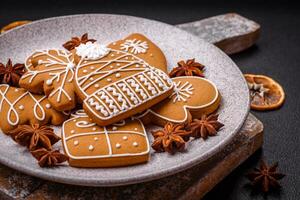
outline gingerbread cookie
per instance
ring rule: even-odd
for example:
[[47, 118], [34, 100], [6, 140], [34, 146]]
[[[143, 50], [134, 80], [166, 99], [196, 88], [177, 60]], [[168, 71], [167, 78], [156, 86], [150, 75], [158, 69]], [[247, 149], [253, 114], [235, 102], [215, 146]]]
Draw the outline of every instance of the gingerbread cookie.
[[45, 93], [49, 100], [52, 106], [57, 110], [61, 111], [70, 110], [74, 108], [76, 104], [76, 100], [73, 83], [75, 63], [74, 62], [73, 54], [62, 50], [57, 50], [53, 49], [49, 50], [38, 51], [29, 56], [25, 64], [27, 71], [21, 78], [19, 83], [21, 87], [25, 88], [34, 93], [40, 94]]
[[11, 87], [8, 85], [4, 84], [0, 86], [0, 127], [3, 132], [6, 133], [11, 130], [22, 124], [40, 124], [40, 125], [49, 123], [55, 125], [59, 125], [65, 120], [67, 116], [55, 110], [44, 95], [36, 95], [32, 94], [24, 89], [20, 88]]
[[150, 122], [162, 126], [168, 122], [177, 123], [183, 123], [191, 119], [191, 117], [196, 118], [200, 118], [204, 114], [209, 114], [215, 111], [218, 107], [220, 103], [221, 98], [219, 93], [215, 85], [210, 81], [204, 78], [192, 76], [184, 76], [172, 78], [174, 85], [174, 91], [172, 95], [168, 98], [161, 102], [155, 105], [142, 114], [134, 118], [140, 118], [146, 124]]
[[[143, 111], [166, 98], [172, 94], [173, 84], [171, 79], [162, 71], [150, 65], [147, 61], [150, 56], [144, 56], [143, 53], [137, 53], [147, 51], [147, 49], [138, 45], [122, 50], [112, 48], [108, 48], [97, 43], [89, 42], [76, 47], [76, 56], [80, 57], [75, 74], [75, 83], [77, 95], [83, 100], [83, 107], [86, 113], [100, 126], [105, 126], [127, 118], [135, 114]], [[161, 51], [152, 49], [153, 57], [161, 57]], [[141, 58], [142, 54], [145, 60]]]
[[108, 45], [108, 48], [112, 48], [112, 49], [124, 51], [138, 56], [140, 58], [147, 61], [148, 64], [163, 71], [167, 73], [167, 62], [165, 57], [163, 53], [158, 46], [153, 43], [153, 42], [143, 35], [138, 33], [134, 33], [121, 40], [112, 43]]
[[65, 153], [69, 158], [69, 165], [75, 167], [109, 167], [124, 166], [147, 162], [149, 158], [149, 144], [145, 129], [140, 120], [130, 120], [132, 119], [123, 120], [117, 123], [104, 127], [99, 126], [93, 122], [85, 113], [81, 111], [76, 114], [70, 119], [64, 122], [62, 130], [62, 141]]

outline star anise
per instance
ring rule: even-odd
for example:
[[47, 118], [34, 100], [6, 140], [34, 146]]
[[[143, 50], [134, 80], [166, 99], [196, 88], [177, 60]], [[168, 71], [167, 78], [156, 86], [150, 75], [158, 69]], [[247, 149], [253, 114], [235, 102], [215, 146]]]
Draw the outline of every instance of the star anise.
[[169, 74], [170, 77], [188, 76], [195, 76], [204, 77], [203, 71], [205, 66], [199, 63], [200, 62], [195, 62], [195, 59], [190, 59], [186, 61], [187, 62], [183, 61], [183, 60], [177, 63], [179, 65], [175, 68], [173, 68], [173, 69]]
[[60, 163], [64, 162], [68, 160], [68, 157], [60, 152], [59, 150], [48, 150], [44, 148], [42, 148], [32, 151], [31, 152], [34, 157], [38, 160], [38, 165], [39, 163], [40, 167], [51, 167], [56, 165], [59, 163]]
[[262, 84], [258, 84], [254, 82], [255, 83], [248, 83], [249, 91], [250, 89], [250, 94], [251, 98], [254, 98], [257, 94], [260, 98], [264, 99], [266, 94], [271, 90], [267, 88]]
[[184, 124], [173, 124], [168, 122], [164, 127], [165, 128], [155, 131], [153, 131], [152, 134], [155, 140], [154, 141], [152, 145], [152, 147], [155, 151], [159, 152], [163, 152], [165, 151], [169, 153], [175, 153], [176, 150], [180, 151], [184, 150], [185, 146], [185, 143], [189, 140], [191, 131], [184, 130]]
[[68, 41], [65, 43], [63, 45], [64, 48], [70, 51], [73, 50], [73, 49], [81, 44], [86, 44], [88, 42], [96, 42], [96, 40], [92, 39], [88, 39], [88, 33], [86, 33], [82, 35], [81, 38], [77, 37], [72, 37], [70, 41]]
[[20, 125], [15, 129], [9, 132], [8, 134], [18, 143], [23, 146], [27, 146], [31, 151], [36, 149], [40, 147], [43, 147], [49, 150], [52, 149], [52, 145], [59, 141], [61, 139], [54, 132], [52, 128], [45, 126], [41, 126], [38, 124], [37, 124], [30, 125]]
[[190, 124], [190, 128], [192, 132], [191, 136], [196, 138], [200, 138], [207, 139], [209, 135], [210, 136], [215, 136], [220, 128], [224, 126], [224, 124], [220, 123], [218, 120], [218, 115], [214, 114], [212, 114], [208, 116], [204, 115], [201, 116], [201, 119], [193, 119], [193, 120]]
[[0, 84], [8, 84], [12, 86], [19, 86], [19, 82], [20, 78], [25, 72], [25, 66], [24, 64], [16, 63], [17, 64], [13, 65], [11, 59], [8, 59], [8, 61], [6, 65], [5, 65], [2, 63], [0, 63]]
[[265, 192], [265, 193], [269, 191], [272, 188], [280, 188], [280, 184], [279, 184], [278, 180], [282, 179], [285, 175], [281, 173], [277, 172], [278, 162], [270, 166], [269, 166], [262, 160], [259, 168], [255, 168], [253, 172], [251, 172], [246, 175], [248, 179], [252, 182], [252, 185], [256, 187], [260, 187], [261, 191]]

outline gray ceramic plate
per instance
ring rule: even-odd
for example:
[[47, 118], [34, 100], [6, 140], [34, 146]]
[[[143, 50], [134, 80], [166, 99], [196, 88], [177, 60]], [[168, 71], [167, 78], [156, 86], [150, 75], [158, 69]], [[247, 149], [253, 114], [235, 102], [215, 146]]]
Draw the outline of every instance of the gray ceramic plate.
[[[221, 120], [225, 125], [218, 135], [205, 141], [197, 140], [190, 142], [186, 152], [173, 155], [151, 152], [151, 160], [145, 164], [129, 167], [100, 169], [85, 169], [73, 168], [66, 165], [50, 169], [40, 168], [26, 149], [17, 145], [7, 136], [0, 134], [0, 162], [10, 167], [28, 174], [48, 180], [71, 184], [94, 186], [110, 186], [130, 184], [156, 179], [176, 173], [202, 162], [223, 148], [229, 141], [233, 139], [243, 123], [249, 111], [249, 96], [247, 86], [241, 72], [228, 56], [212, 45], [186, 32], [172, 26], [160, 22], [128, 16], [97, 14], [59, 17], [41, 20], [8, 32], [0, 36], [0, 61], [6, 62], [7, 58], [11, 58], [16, 62], [24, 62], [25, 57], [37, 49], [58, 48], [72, 36], [80, 35], [86, 32], [93, 38], [104, 44], [120, 39], [133, 32], [139, 32], [146, 35], [160, 47], [167, 57], [169, 69], [182, 59], [195, 58], [206, 66], [206, 76], [216, 84], [223, 98], [219, 111]], [[153, 138], [149, 135], [150, 140]]]

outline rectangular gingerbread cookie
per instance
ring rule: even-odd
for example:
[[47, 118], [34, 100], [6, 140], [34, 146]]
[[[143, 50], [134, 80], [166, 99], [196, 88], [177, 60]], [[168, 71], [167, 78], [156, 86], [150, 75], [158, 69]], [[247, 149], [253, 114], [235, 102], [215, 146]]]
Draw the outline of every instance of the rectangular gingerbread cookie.
[[90, 118], [82, 111], [80, 115], [76, 115], [72, 118], [68, 120], [63, 124], [62, 133], [62, 141], [65, 152], [69, 157], [69, 165], [75, 167], [111, 167], [124, 166], [147, 162], [149, 158], [149, 144], [145, 129], [141, 121], [128, 119], [109, 126], [103, 127], [99, 126], [92, 122]]

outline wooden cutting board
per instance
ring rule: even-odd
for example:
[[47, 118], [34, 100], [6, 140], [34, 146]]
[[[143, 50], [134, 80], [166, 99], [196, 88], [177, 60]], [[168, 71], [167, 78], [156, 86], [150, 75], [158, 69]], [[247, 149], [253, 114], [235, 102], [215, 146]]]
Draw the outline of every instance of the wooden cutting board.
[[[76, 198], [85, 199], [154, 199], [200, 199], [225, 177], [258, 149], [262, 146], [263, 140], [263, 124], [250, 113], [237, 137], [222, 151], [209, 159], [205, 163], [191, 168], [175, 175], [158, 180], [145, 183], [119, 187], [101, 188], [85, 187], [68, 185], [46, 181], [23, 174], [0, 164], [0, 199], [72, 199]], [[236, 53], [246, 49], [253, 45], [259, 36], [260, 28], [258, 24], [239, 15], [231, 13], [176, 26], [197, 35], [207, 41], [213, 43], [224, 51], [229, 54]]]

